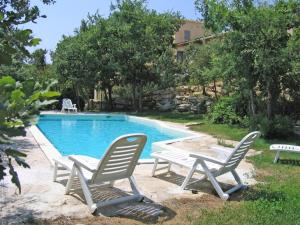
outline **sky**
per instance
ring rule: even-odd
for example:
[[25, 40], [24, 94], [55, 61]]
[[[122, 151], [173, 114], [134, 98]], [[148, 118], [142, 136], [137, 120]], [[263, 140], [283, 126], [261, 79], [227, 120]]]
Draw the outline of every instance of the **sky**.
[[[42, 5], [39, 0], [33, 0], [31, 4], [38, 5], [42, 14], [47, 16], [47, 18], [42, 18], [38, 19], [36, 24], [29, 24], [23, 27], [32, 29], [34, 36], [42, 39], [40, 45], [30, 50], [32, 51], [37, 48], [41, 48], [54, 51], [57, 43], [62, 39], [62, 35], [72, 35], [75, 28], [79, 28], [81, 20], [87, 18], [88, 13], [93, 14], [98, 10], [99, 14], [105, 17], [109, 16], [111, 2], [115, 0], [56, 0], [56, 3], [52, 5]], [[159, 12], [174, 11], [178, 11], [187, 19], [192, 19], [197, 20], [200, 16], [195, 9], [194, 0], [148, 0], [147, 2], [148, 8], [153, 9]], [[49, 63], [50, 58], [48, 54], [47, 60]]]

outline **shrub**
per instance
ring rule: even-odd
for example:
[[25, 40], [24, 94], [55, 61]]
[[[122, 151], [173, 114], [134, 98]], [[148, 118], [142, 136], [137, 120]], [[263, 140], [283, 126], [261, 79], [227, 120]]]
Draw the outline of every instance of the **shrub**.
[[13, 161], [27, 169], [29, 166], [23, 158], [27, 156], [24, 152], [14, 149], [13, 142], [13, 138], [19, 136], [26, 136], [26, 128], [35, 122], [40, 108], [55, 102], [57, 100], [48, 100], [57, 96], [60, 94], [50, 90], [51, 86], [55, 83], [51, 83], [43, 92], [34, 80], [29, 79], [21, 83], [8, 76], [4, 76], [0, 78], [0, 182], [5, 178], [3, 177], [11, 175], [11, 180], [18, 188], [21, 193], [21, 187], [17, 172], [16, 172]]
[[264, 137], [269, 139], [274, 138], [285, 138], [289, 136], [293, 133], [293, 123], [291, 119], [288, 116], [276, 115], [273, 119], [269, 120], [266, 116], [262, 115], [257, 115], [256, 117], [252, 118], [250, 123], [252, 127], [249, 127], [253, 130], [260, 130], [261, 132]]
[[211, 120], [213, 123], [224, 124], [228, 124], [232, 125], [236, 124], [242, 126], [243, 126], [248, 123], [246, 121], [246, 116], [245, 118], [239, 115], [238, 114], [236, 108], [237, 110], [237, 105], [238, 103], [237, 98], [233, 97], [223, 97], [214, 104], [212, 108], [211, 112], [209, 116]]

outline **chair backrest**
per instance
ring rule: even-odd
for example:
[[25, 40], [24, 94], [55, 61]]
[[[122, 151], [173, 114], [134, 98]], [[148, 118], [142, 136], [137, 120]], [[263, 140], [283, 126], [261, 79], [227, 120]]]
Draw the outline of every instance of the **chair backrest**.
[[65, 108], [69, 108], [70, 106], [70, 101], [71, 103], [72, 104], [71, 100], [67, 98], [64, 98], [62, 101], [62, 107]]
[[62, 101], [62, 109], [63, 109], [67, 108], [66, 104], [66, 100], [67, 100], [65, 97]]
[[110, 145], [104, 156], [98, 165], [97, 171], [93, 175], [92, 180], [91, 178], [91, 183], [98, 183], [128, 178], [132, 175], [139, 158], [147, 140], [147, 136], [144, 134], [128, 134], [130, 135], [125, 135], [118, 138]]
[[62, 104], [64, 106], [61, 106], [65, 109], [72, 109], [73, 107], [73, 105], [71, 99], [65, 98], [64, 97]]
[[245, 156], [250, 148], [250, 147], [254, 142], [261, 134], [259, 131], [254, 131], [245, 136], [236, 146], [233, 151], [228, 158], [224, 167], [224, 169], [228, 169], [228, 170], [236, 168], [239, 164], [240, 162]]

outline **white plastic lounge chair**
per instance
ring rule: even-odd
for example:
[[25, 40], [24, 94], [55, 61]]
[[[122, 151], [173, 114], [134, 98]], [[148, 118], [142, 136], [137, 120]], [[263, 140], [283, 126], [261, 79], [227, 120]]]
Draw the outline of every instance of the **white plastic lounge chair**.
[[281, 152], [289, 152], [300, 153], [300, 146], [291, 145], [279, 144], [274, 144], [270, 146], [270, 150], [275, 151], [277, 152], [274, 159], [274, 163], [277, 163], [279, 159], [280, 153]]
[[67, 99], [65, 97], [62, 101], [62, 107], [61, 112], [63, 112], [67, 111], [67, 102], [66, 104]]
[[[192, 154], [167, 150], [158, 151], [151, 154], [155, 159], [154, 168], [153, 166], [152, 176], [154, 176], [156, 171], [167, 168], [169, 172], [171, 164], [175, 164], [183, 167], [190, 168], [189, 172], [181, 186], [181, 189], [185, 189], [192, 177], [195, 172], [200, 172], [205, 174], [201, 179], [208, 178], [220, 197], [224, 200], [228, 199], [230, 194], [244, 186], [239, 176], [235, 170], [248, 151], [250, 147], [256, 139], [260, 136], [260, 132], [255, 131], [251, 133], [246, 136], [237, 144], [235, 148], [219, 148], [217, 149], [224, 158], [222, 159], [218, 158], [214, 158], [203, 155], [197, 154]], [[238, 184], [229, 190], [224, 193], [215, 177], [217, 177], [224, 174], [230, 172], [231, 172], [234, 178]], [[156, 169], [159, 161], [160, 160], [168, 162], [168, 166]]]
[[[139, 158], [147, 139], [146, 135], [142, 134], [131, 134], [122, 136], [116, 139], [110, 146], [103, 157], [100, 161], [90, 157], [86, 156], [73, 155], [69, 156], [69, 159], [74, 162], [66, 188], [66, 195], [70, 192], [74, 178], [78, 176], [82, 190], [91, 213], [94, 213], [98, 207], [103, 207], [103, 206], [116, 204], [131, 200], [142, 200], [143, 196], [139, 191], [132, 175]], [[133, 194], [118, 198], [94, 203], [90, 189], [90, 187], [100, 187], [98, 188], [112, 186], [115, 180], [129, 179]]]
[[72, 104], [72, 103], [71, 99], [65, 98], [62, 100], [62, 107], [61, 111], [63, 112], [68, 111], [66, 112], [72, 111], [77, 112], [76, 104]]

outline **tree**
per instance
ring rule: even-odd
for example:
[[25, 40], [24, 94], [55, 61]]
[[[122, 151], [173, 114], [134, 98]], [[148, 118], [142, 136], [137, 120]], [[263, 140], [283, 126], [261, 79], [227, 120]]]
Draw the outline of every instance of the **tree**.
[[102, 91], [104, 91], [106, 101], [108, 102], [108, 109], [111, 110], [113, 109], [113, 102], [112, 95], [113, 87], [121, 83], [121, 75], [122, 67], [120, 58], [122, 57], [121, 52], [122, 47], [124, 43], [121, 35], [120, 28], [116, 26], [113, 21], [109, 19], [105, 19], [96, 15], [89, 21], [94, 21], [94, 25], [93, 23], [89, 30], [92, 34], [90, 40], [89, 38], [90, 45], [95, 52], [96, 60], [97, 58], [97, 69], [96, 67], [97, 75], [97, 81], [98, 85]]
[[212, 83], [214, 84], [213, 90], [216, 99], [218, 98], [217, 94], [216, 83], [217, 79], [220, 78], [221, 73], [212, 68], [216, 68], [215, 63], [216, 59], [215, 58], [216, 52], [218, 48], [219, 41], [216, 41], [202, 45], [193, 44], [188, 47], [185, 54], [186, 56], [184, 62], [186, 70], [189, 76], [190, 82], [195, 85], [202, 85], [203, 95], [207, 95], [206, 90], [207, 86]]
[[[285, 51], [291, 36], [289, 30], [299, 26], [300, 2], [292, 0], [286, 0], [278, 1], [273, 4], [263, 3], [255, 3], [251, 0], [245, 1], [221, 1], [211, 0], [199, 1], [195, 3], [204, 16], [205, 20], [205, 25], [216, 32], [227, 32], [223, 34], [224, 43], [223, 51], [219, 58], [226, 58], [230, 64], [229, 66], [232, 73], [231, 77], [238, 83], [237, 87], [242, 94], [248, 99], [250, 116], [255, 116], [260, 111], [265, 113], [270, 121], [273, 119], [276, 112], [278, 112], [279, 98], [284, 88], [290, 88], [282, 86], [290, 68], [290, 65], [286, 56]], [[261, 94], [261, 101], [266, 103], [267, 107], [260, 107], [258, 110], [257, 100], [258, 90]]]
[[43, 49], [38, 49], [32, 53], [30, 58], [29, 63], [24, 63], [19, 66], [19, 67], [15, 72], [18, 78], [18, 80], [22, 80], [33, 79], [40, 84], [42, 88], [47, 88], [48, 84], [57, 79], [57, 76], [53, 68], [52, 64], [47, 64], [46, 61], [46, 56], [47, 50]]
[[[50, 86], [44, 91], [40, 91], [40, 86], [35, 84], [35, 80], [28, 79], [23, 81], [22, 83], [17, 81], [10, 76], [6, 76], [2, 71], [16, 71], [13, 65], [22, 65], [22, 60], [30, 55], [26, 47], [34, 46], [38, 44], [40, 39], [32, 37], [32, 31], [28, 29], [20, 29], [20, 25], [35, 21], [38, 17], [46, 17], [41, 15], [37, 6], [32, 6], [29, 0], [17, 1], [19, 0], [7, 0], [1, 1], [0, 14], [0, 103], [0, 182], [4, 177], [8, 175], [6, 170], [8, 167], [8, 171], [11, 176], [11, 181], [21, 190], [21, 188], [17, 173], [15, 170], [13, 161], [15, 160], [18, 164], [24, 167], [30, 167], [24, 160], [25, 154], [13, 148], [11, 144], [13, 142], [12, 138], [16, 136], [25, 135], [25, 128], [29, 126], [34, 120], [38, 113], [38, 109], [44, 105], [50, 104], [54, 101], [47, 101], [47, 99], [57, 96], [58, 92], [53, 92], [49, 90]], [[54, 0], [43, 0], [42, 2], [46, 4], [54, 3]]]
[[158, 76], [158, 81], [156, 85], [158, 89], [164, 89], [172, 87], [175, 87], [179, 82], [179, 77], [183, 70], [181, 62], [174, 60], [174, 49], [170, 48], [168, 49], [163, 53], [162, 53], [156, 61], [155, 68], [155, 72], [159, 77]]
[[46, 62], [46, 58], [47, 50], [45, 49], [39, 49], [35, 50], [32, 54], [32, 60], [31, 60], [33, 65], [35, 65], [39, 70], [43, 70], [45, 69], [47, 64]]
[[285, 53], [288, 59], [288, 63], [290, 64], [290, 67], [286, 77], [283, 78], [284, 87], [290, 87], [285, 89], [285, 94], [291, 97], [291, 101], [292, 100], [297, 104], [293, 104], [294, 106], [295, 113], [298, 112], [299, 117], [300, 115], [300, 110], [298, 106], [300, 102], [300, 88], [299, 90], [300, 82], [300, 53], [299, 55], [300, 49], [300, 27], [293, 29], [291, 37], [289, 40], [287, 48]]
[[[30, 55], [26, 47], [35, 46], [40, 42], [40, 38], [34, 38], [32, 35], [32, 30], [28, 29], [20, 29], [20, 25], [22, 25], [31, 22], [35, 22], [40, 17], [46, 17], [40, 14], [39, 7], [30, 5], [30, 0], [25, 0], [21, 1], [15, 0], [7, 0], [1, 1], [0, 14], [0, 64], [10, 64], [13, 62], [14, 56], [19, 55], [17, 54]], [[56, 2], [53, 0], [40, 0], [45, 4], [50, 4]]]
[[[28, 0], [21, 1], [15, 0], [6, 0], [1, 2], [0, 13], [0, 77], [4, 75], [10, 74], [13, 78], [19, 81], [26, 80], [26, 77], [22, 77], [22, 71], [20, 75], [20, 71], [26, 62], [30, 61], [32, 56], [27, 49], [29, 47], [37, 46], [41, 39], [33, 37], [32, 30], [28, 29], [22, 29], [22, 25], [31, 22], [35, 23], [37, 19], [41, 17], [43, 18], [47, 17], [45, 15], [41, 15], [38, 7]], [[55, 2], [54, 0], [39, 0], [45, 4], [51, 4]]]
[[141, 110], [142, 108], [143, 87], [148, 83], [157, 81], [158, 75], [154, 72], [155, 70], [156, 63], [160, 56], [172, 46], [173, 42], [173, 35], [179, 28], [181, 20], [179, 14], [167, 13], [159, 14], [146, 8], [145, 1], [143, 0], [126, 0], [122, 1], [118, 1], [116, 5], [113, 5], [110, 19], [116, 28], [118, 26], [123, 43], [120, 49], [121, 56], [120, 61], [120, 65], [122, 65], [122, 74], [124, 82], [131, 85], [132, 89], [132, 96], [134, 108]]
[[76, 96], [77, 104], [80, 105], [80, 97], [84, 98], [85, 102], [88, 102], [89, 98], [90, 92], [94, 88], [97, 81], [95, 69], [97, 65], [95, 53], [86, 40], [85, 33], [73, 36], [63, 37], [63, 40], [58, 43], [55, 53], [53, 55], [53, 64], [56, 70], [59, 75], [59, 82], [67, 84], [71, 86], [74, 91]]

